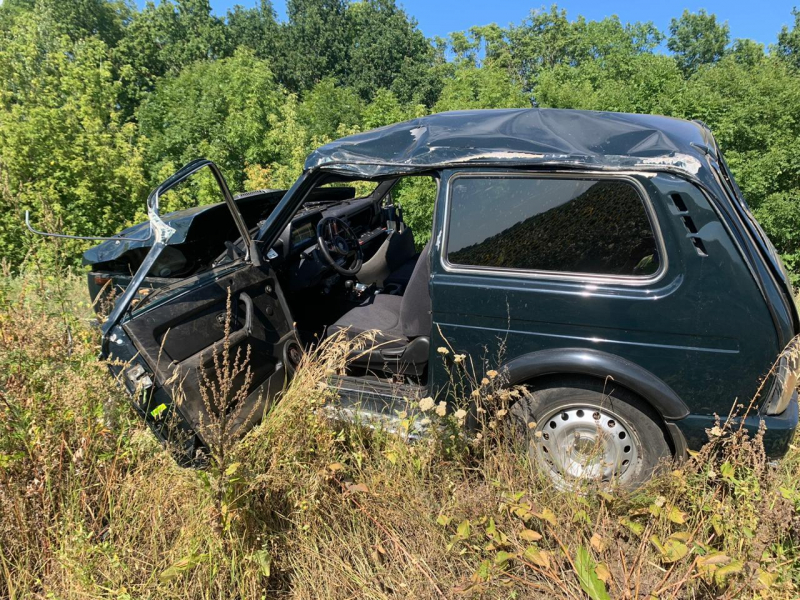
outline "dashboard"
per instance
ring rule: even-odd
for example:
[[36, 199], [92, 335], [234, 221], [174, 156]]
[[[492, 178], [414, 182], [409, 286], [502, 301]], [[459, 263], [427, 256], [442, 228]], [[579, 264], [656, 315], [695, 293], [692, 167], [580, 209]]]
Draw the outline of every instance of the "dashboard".
[[[311, 221], [305, 220], [299, 224], [294, 222], [291, 226], [290, 237], [290, 245], [293, 250], [306, 246], [308, 242], [314, 240], [316, 237], [316, 224]], [[319, 219], [316, 220], [318, 224]]]
[[330, 266], [322, 260], [317, 251], [317, 224], [325, 217], [336, 217], [345, 221], [359, 239], [365, 261], [373, 255], [387, 235], [385, 219], [379, 203], [375, 198], [362, 198], [331, 203], [311, 202], [302, 207], [273, 246], [270, 261], [279, 273], [284, 289], [297, 292], [320, 284], [335, 275]]

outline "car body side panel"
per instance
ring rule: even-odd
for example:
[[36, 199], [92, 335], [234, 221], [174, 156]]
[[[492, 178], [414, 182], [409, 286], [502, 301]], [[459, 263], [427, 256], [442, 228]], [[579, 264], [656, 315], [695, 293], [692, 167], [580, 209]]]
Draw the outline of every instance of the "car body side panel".
[[[591, 348], [627, 360], [652, 373], [674, 390], [695, 415], [728, 414], [734, 400], [745, 401], [753, 395], [780, 350], [772, 319], [761, 294], [738, 249], [702, 192], [686, 181], [669, 174], [632, 175], [651, 198], [654, 217], [660, 228], [668, 259], [666, 270], [660, 278], [642, 284], [551, 278], [545, 275], [535, 277], [448, 270], [442, 255], [445, 237], [436, 233], [432, 267], [433, 347], [431, 370], [434, 385], [442, 385], [449, 376], [434, 349], [448, 341], [456, 352], [468, 353], [478, 365], [484, 356], [490, 368], [532, 352], [563, 348]], [[444, 184], [437, 207], [435, 232], [443, 231], [448, 185]], [[687, 210], [683, 211], [670, 200], [669, 194], [679, 194]], [[706, 255], [699, 253], [690, 236], [699, 235]], [[692, 235], [682, 217], [689, 216], [697, 233]], [[456, 173], [448, 171], [445, 180]]]

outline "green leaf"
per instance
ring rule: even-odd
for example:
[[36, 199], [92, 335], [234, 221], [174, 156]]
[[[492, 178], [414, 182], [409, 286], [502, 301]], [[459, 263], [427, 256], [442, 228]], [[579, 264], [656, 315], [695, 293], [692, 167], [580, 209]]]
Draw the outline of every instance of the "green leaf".
[[757, 572], [758, 572], [758, 580], [759, 584], [765, 588], [769, 588], [774, 584], [777, 579], [777, 573], [771, 573], [759, 568]]
[[542, 520], [547, 522], [553, 526], [557, 526], [557, 520], [555, 515], [552, 510], [548, 508], [544, 508], [539, 512], [535, 512], [534, 515], [538, 518]]
[[203, 562], [207, 561], [210, 555], [206, 554], [200, 554], [198, 555], [193, 554], [180, 559], [162, 572], [159, 576], [159, 581], [162, 583], [167, 583], [175, 579], [184, 573], [192, 569]]
[[744, 566], [742, 562], [743, 561], [735, 560], [716, 570], [714, 574], [714, 578], [717, 584], [722, 584], [731, 575], [741, 572]]
[[734, 480], [735, 469], [731, 463], [727, 461], [721, 465], [720, 471], [723, 477], [730, 480]]
[[520, 532], [519, 537], [526, 542], [534, 542], [539, 540], [543, 537], [541, 534], [535, 531], [528, 529], [524, 529]]
[[674, 506], [672, 506], [669, 511], [668, 515], [668, 519], [674, 523], [679, 524], [684, 524], [686, 521], [686, 513]]
[[452, 521], [452, 517], [441, 514], [436, 519], [437, 524], [442, 525], [440, 526], [446, 527]]
[[547, 569], [550, 567], [550, 563], [549, 554], [545, 551], [539, 549], [534, 546], [529, 546], [525, 551], [523, 555], [524, 558], [535, 565]]
[[662, 560], [667, 563], [675, 562], [686, 556], [690, 549], [681, 541], [672, 537], [666, 540], [663, 544], [657, 535], [652, 535], [650, 540], [662, 556]]
[[463, 540], [468, 539], [471, 533], [471, 526], [470, 521], [465, 519], [458, 525], [457, 530], [457, 537]]
[[579, 546], [576, 553], [575, 564], [576, 571], [581, 587], [592, 600], [611, 600], [606, 590], [605, 583], [597, 576], [596, 569], [596, 565], [585, 547]]
[[261, 549], [252, 554], [249, 558], [258, 565], [260, 573], [265, 577], [270, 577], [272, 557], [268, 550]]
[[638, 536], [642, 535], [644, 528], [643, 524], [638, 523], [627, 518], [620, 519], [620, 523], [629, 529], [633, 533]]
[[591, 524], [591, 521], [586, 511], [582, 509], [577, 511], [576, 511], [573, 517], [572, 521], [575, 523], [583, 523], [587, 525]]

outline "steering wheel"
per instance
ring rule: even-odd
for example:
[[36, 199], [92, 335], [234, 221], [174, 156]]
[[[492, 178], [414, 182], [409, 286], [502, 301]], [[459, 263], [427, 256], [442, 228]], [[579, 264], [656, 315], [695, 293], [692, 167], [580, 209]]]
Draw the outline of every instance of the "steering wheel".
[[327, 217], [320, 220], [317, 226], [318, 247], [323, 258], [334, 270], [345, 276], [352, 276], [357, 274], [361, 268], [363, 261], [363, 256], [359, 240], [355, 234], [343, 220], [335, 217]]

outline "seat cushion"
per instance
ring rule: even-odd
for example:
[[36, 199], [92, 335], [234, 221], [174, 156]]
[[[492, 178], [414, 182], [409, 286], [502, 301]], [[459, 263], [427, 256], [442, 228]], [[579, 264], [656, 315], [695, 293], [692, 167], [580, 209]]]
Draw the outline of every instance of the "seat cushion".
[[383, 294], [376, 294], [368, 303], [357, 306], [349, 311], [328, 328], [329, 336], [339, 331], [346, 330], [348, 336], [352, 338], [359, 334], [369, 331], [376, 331], [376, 344], [380, 343], [382, 347], [396, 347], [405, 345], [410, 340], [399, 330], [399, 317], [402, 298], [398, 296]]

